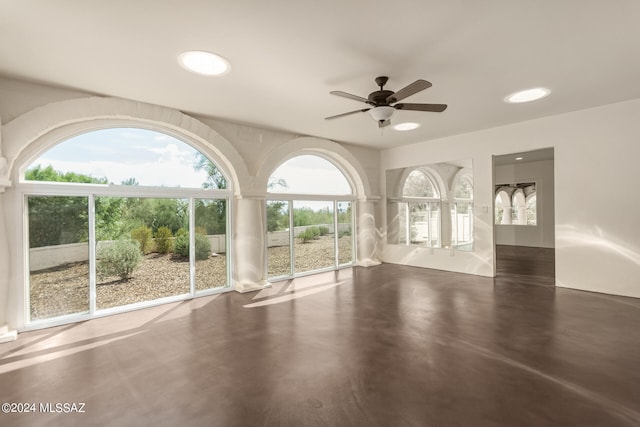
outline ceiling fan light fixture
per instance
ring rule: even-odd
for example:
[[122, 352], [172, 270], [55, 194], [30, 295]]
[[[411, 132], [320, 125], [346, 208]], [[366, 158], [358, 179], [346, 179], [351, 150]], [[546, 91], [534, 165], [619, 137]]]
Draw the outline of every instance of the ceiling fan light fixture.
[[411, 122], [403, 122], [405, 123], [400, 123], [393, 126], [393, 129], [397, 131], [408, 131], [417, 129], [420, 125], [419, 123]]
[[220, 76], [229, 72], [230, 68], [229, 62], [224, 58], [211, 52], [199, 51], [188, 51], [181, 53], [178, 57], [178, 61], [181, 66], [187, 70], [199, 74], [209, 76]]
[[516, 92], [511, 94], [505, 98], [505, 102], [510, 103], [522, 103], [534, 101], [545, 97], [550, 94], [551, 91], [549, 89], [542, 87], [537, 87]]
[[369, 109], [368, 111], [372, 118], [378, 122], [383, 122], [389, 119], [393, 114], [395, 110], [393, 107], [387, 106], [380, 106]]

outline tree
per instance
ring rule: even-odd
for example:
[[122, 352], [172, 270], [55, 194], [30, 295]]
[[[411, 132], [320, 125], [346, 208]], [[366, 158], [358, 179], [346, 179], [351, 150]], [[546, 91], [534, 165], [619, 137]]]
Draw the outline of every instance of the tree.
[[289, 226], [288, 203], [284, 201], [270, 201], [266, 207], [267, 231], [270, 232], [278, 231], [287, 229]]
[[207, 173], [207, 181], [202, 184], [202, 187], [208, 189], [227, 189], [227, 184], [226, 179], [220, 170], [205, 156], [199, 152], [195, 153], [196, 160], [194, 166], [194, 170], [198, 171], [203, 170]]
[[[29, 244], [30, 248], [88, 241], [88, 197], [50, 196], [28, 196], [29, 224]], [[25, 179], [33, 181], [85, 183], [106, 184], [107, 178], [97, 178], [73, 172], [63, 172], [55, 170], [51, 165], [43, 168], [40, 164], [25, 171]]]

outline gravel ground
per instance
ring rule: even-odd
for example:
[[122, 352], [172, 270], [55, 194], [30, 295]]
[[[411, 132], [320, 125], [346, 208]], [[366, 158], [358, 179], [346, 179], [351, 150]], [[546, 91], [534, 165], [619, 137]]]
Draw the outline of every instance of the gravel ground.
[[[334, 241], [333, 236], [323, 236], [316, 240], [306, 243], [302, 243], [300, 239], [295, 239], [294, 249], [295, 253], [295, 272], [299, 272], [310, 271], [334, 266]], [[268, 277], [274, 277], [290, 274], [290, 254], [289, 247], [274, 247], [268, 249]], [[338, 239], [339, 255], [339, 263], [344, 264], [352, 261], [352, 240], [350, 236], [344, 236]]]
[[[97, 297], [96, 304], [97, 309], [102, 309], [188, 293], [189, 289], [189, 262], [171, 255], [148, 254], [135, 270], [131, 279], [122, 280], [117, 277], [100, 277], [99, 271], [96, 286]], [[88, 283], [89, 271], [88, 264], [85, 262], [67, 265], [31, 273], [31, 287], [30, 292], [32, 320], [54, 317], [69, 314], [85, 312], [89, 310], [89, 287]], [[196, 289], [201, 290], [226, 285], [226, 256], [220, 255], [196, 262]]]
[[[170, 255], [150, 254], [145, 256], [129, 280], [121, 280], [117, 277], [100, 277], [99, 271], [96, 286], [97, 296], [96, 305], [97, 309], [103, 309], [189, 293], [189, 264], [186, 260]], [[87, 262], [63, 265], [55, 268], [30, 273], [31, 320], [36, 320], [89, 311], [89, 268]], [[333, 266], [333, 236], [324, 236], [307, 244], [295, 239], [296, 264], [296, 272], [307, 271]], [[226, 285], [226, 258], [223, 253], [215, 257], [196, 262], [196, 290], [203, 290]], [[268, 249], [268, 277], [288, 275], [290, 259], [288, 247], [274, 247]], [[339, 239], [340, 264], [351, 262], [352, 257], [351, 237], [345, 236]]]

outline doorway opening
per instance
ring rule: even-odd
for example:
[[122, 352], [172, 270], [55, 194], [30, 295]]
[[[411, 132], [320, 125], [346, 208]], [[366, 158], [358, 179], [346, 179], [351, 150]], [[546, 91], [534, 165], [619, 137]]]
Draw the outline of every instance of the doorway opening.
[[553, 147], [539, 150], [502, 155], [493, 157], [494, 195], [494, 229], [496, 282], [508, 284], [527, 284], [547, 286], [555, 286], [554, 160], [554, 152]]

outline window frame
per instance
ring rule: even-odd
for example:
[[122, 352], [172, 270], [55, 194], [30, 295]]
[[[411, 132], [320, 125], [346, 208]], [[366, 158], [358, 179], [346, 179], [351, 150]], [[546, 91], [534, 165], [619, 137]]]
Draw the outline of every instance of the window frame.
[[[265, 235], [264, 241], [265, 273], [268, 283], [330, 271], [353, 267], [356, 263], [357, 245], [357, 225], [356, 220], [357, 198], [354, 192], [354, 184], [352, 179], [336, 161], [325, 155], [313, 152], [294, 153], [281, 161], [271, 172], [270, 177], [281, 166], [290, 160], [300, 156], [315, 156], [327, 161], [344, 177], [349, 186], [351, 193], [338, 195], [332, 194], [317, 194], [295, 193], [282, 191], [278, 192], [270, 192], [267, 188], [265, 207], [263, 216]], [[334, 265], [329, 267], [301, 272], [295, 272], [295, 251], [294, 218], [294, 201], [308, 201], [331, 202], [333, 209], [334, 237]], [[288, 203], [289, 209], [289, 236], [290, 274], [268, 277], [268, 238], [266, 204], [270, 201], [283, 201]], [[341, 264], [339, 261], [337, 229], [338, 215], [337, 207], [339, 202], [351, 202], [351, 218], [352, 230], [351, 234], [352, 256], [350, 262]]]
[[[24, 330], [31, 330], [77, 322], [153, 306], [232, 291], [236, 288], [233, 279], [233, 253], [231, 242], [234, 208], [234, 183], [226, 169], [220, 166], [220, 160], [212, 157], [187, 136], [173, 130], [133, 122], [109, 121], [107, 126], [101, 121], [99, 125], [92, 123], [77, 123], [69, 129], [57, 129], [37, 144], [40, 148], [29, 147], [29, 152], [24, 154], [18, 173], [16, 188], [16, 199], [15, 208], [21, 223], [16, 229], [18, 252], [21, 256], [21, 266], [18, 281], [22, 283], [21, 304], [23, 314]], [[95, 251], [96, 247], [95, 218], [95, 197], [115, 197], [185, 199], [189, 200], [190, 256], [190, 293], [103, 309], [96, 309]], [[227, 189], [212, 189], [181, 187], [133, 186], [101, 184], [37, 181], [25, 180], [25, 173], [36, 158], [56, 146], [77, 135], [113, 128], [136, 128], [153, 131], [173, 137], [202, 154], [218, 168], [226, 179]], [[88, 197], [89, 233], [89, 266], [90, 308], [88, 313], [74, 314], [35, 320], [31, 320], [30, 307], [29, 234], [27, 199], [31, 196], [67, 196]], [[217, 199], [226, 201], [226, 286], [197, 291], [195, 282], [195, 229], [195, 199]]]

